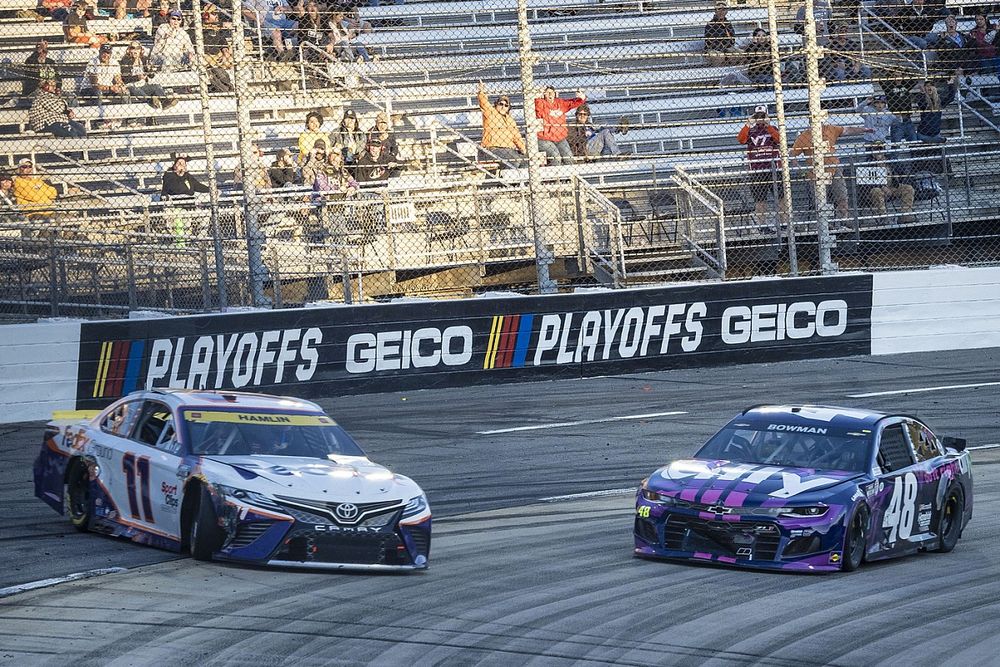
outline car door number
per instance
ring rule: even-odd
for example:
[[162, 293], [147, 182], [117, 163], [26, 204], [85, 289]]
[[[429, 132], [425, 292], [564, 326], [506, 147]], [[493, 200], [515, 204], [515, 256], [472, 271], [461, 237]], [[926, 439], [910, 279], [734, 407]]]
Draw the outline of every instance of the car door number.
[[133, 519], [141, 520], [136, 491], [137, 478], [139, 483], [143, 516], [148, 523], [155, 523], [152, 510], [150, 496], [150, 462], [149, 457], [145, 456], [136, 457], [133, 452], [126, 452], [122, 459], [122, 467], [126, 477], [130, 513]]
[[888, 540], [890, 544], [895, 543], [897, 539], [908, 540], [912, 534], [916, 512], [915, 504], [918, 488], [916, 477], [913, 473], [908, 473], [895, 478], [889, 505], [883, 517], [882, 526], [888, 530]]

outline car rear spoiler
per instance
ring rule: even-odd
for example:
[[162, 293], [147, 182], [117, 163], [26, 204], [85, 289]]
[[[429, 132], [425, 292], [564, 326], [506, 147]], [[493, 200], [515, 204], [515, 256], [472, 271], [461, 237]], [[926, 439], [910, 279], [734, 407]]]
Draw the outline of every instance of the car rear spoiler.
[[947, 448], [949, 448], [959, 452], [965, 451], [967, 446], [967, 439], [946, 436], [941, 438], [943, 445]]

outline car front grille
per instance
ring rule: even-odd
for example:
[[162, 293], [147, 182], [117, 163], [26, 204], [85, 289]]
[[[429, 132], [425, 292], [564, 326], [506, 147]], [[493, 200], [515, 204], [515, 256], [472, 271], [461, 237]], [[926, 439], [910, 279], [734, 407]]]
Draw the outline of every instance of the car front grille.
[[247, 546], [260, 537], [269, 527], [273, 525], [271, 522], [254, 522], [239, 525], [236, 534], [228, 545], [232, 548], [242, 548]]
[[634, 529], [634, 533], [639, 537], [648, 543], [655, 545], [659, 545], [659, 540], [655, 524], [649, 521], [637, 517], [635, 520]]
[[407, 565], [412, 562], [399, 535], [393, 532], [369, 534], [322, 534], [307, 530], [294, 530], [274, 558], [280, 560], [319, 563]]
[[420, 529], [414, 529], [409, 531], [409, 534], [417, 551], [417, 553], [429, 558], [430, 540], [431, 536], [429, 531]]
[[775, 524], [764, 522], [707, 520], [692, 516], [669, 514], [664, 527], [664, 547], [671, 550], [686, 551], [698, 551], [736, 558], [748, 558], [756, 560], [774, 560], [776, 555], [780, 538], [780, 532]]
[[[401, 500], [391, 500], [368, 503], [351, 503], [327, 502], [280, 496], [274, 496], [282, 508], [298, 520], [306, 523], [319, 524], [335, 523], [341, 525], [353, 525], [364, 524], [373, 517], [402, 508], [403, 504]], [[353, 518], [346, 519], [336, 513], [340, 505], [351, 505], [357, 510]]]

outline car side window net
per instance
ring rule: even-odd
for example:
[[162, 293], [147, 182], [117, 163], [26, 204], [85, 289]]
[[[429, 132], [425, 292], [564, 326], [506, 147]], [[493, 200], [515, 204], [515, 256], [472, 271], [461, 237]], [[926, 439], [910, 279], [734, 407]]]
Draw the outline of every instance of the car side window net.
[[889, 472], [905, 468], [913, 464], [913, 458], [908, 444], [905, 438], [902, 425], [894, 424], [883, 429], [879, 445], [878, 462], [884, 471]]
[[163, 404], [156, 402], [147, 402], [143, 415], [133, 435], [133, 439], [152, 447], [156, 446], [164, 429], [171, 418], [170, 410]]

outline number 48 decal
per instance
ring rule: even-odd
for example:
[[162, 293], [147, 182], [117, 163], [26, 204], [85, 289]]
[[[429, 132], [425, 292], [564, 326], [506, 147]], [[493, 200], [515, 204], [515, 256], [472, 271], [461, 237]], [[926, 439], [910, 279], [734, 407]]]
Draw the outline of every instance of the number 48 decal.
[[906, 540], [910, 538], [913, 529], [915, 514], [915, 503], [917, 496], [917, 481], [914, 473], [906, 473], [905, 475], [895, 478], [893, 490], [889, 505], [883, 517], [882, 527], [889, 530], [888, 537], [889, 543], [893, 543], [898, 539]]
[[133, 519], [141, 520], [137, 499], [136, 486], [137, 476], [139, 481], [143, 514], [147, 523], [155, 523], [152, 510], [150, 496], [150, 462], [148, 457], [142, 456], [137, 458], [134, 453], [128, 452], [123, 455], [122, 466], [126, 479], [130, 512]]

